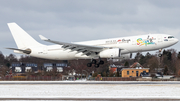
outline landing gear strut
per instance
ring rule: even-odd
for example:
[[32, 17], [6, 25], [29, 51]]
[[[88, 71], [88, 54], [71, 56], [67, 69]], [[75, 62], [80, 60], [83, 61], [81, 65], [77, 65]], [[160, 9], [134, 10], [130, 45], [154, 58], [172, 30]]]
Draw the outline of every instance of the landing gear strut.
[[90, 63], [87, 64], [87, 67], [91, 67], [92, 65], [93, 63], [94, 65], [94, 67], [98, 68], [99, 66], [104, 64], [104, 61], [101, 60], [101, 58], [99, 58], [98, 62], [94, 59], [92, 59]]
[[162, 53], [162, 49], [159, 49], [159, 53], [158, 56], [161, 57], [162, 56], [161, 51]]

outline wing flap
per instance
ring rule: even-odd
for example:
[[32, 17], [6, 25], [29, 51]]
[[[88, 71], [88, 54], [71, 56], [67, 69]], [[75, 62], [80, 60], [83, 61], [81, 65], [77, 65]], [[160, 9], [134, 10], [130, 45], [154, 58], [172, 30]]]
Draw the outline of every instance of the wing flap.
[[41, 40], [57, 44], [62, 45], [62, 49], [63, 47], [65, 51], [66, 50], [70, 49], [72, 51], [70, 52], [77, 51], [77, 53], [78, 53], [82, 52], [83, 54], [88, 56], [93, 54], [97, 54], [105, 48], [107, 47], [92, 46], [88, 45], [77, 44], [73, 43], [69, 43], [56, 41], [51, 40], [41, 35], [38, 36], [42, 39]]

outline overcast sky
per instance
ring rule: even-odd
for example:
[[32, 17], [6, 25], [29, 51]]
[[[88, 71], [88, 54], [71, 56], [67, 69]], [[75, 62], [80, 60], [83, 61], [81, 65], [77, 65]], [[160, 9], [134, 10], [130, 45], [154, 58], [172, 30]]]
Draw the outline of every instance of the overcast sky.
[[[120, 37], [127, 36], [136, 35], [140, 35], [152, 33], [156, 33], [171, 34], [180, 39], [180, 0], [0, 0], [0, 50], [3, 54], [8, 55], [12, 53], [16, 55], [13, 51], [5, 49], [7, 47], [17, 47], [11, 34], [8, 28], [7, 23], [12, 22], [16, 22], [20, 26], [39, 42], [45, 44], [49, 43], [41, 41], [38, 35], [42, 34], [47, 37], [52, 39], [67, 42], [71, 42], [91, 40]], [[173, 48], [177, 50], [177, 52], [180, 51], [179, 43], [169, 48]]]

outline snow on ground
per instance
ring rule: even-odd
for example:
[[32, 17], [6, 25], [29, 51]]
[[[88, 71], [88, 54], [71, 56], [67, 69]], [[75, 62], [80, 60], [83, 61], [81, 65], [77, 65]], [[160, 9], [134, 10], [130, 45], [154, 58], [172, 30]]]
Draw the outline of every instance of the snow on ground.
[[150, 97], [154, 96], [155, 97], [179, 97], [180, 95], [180, 85], [178, 84], [48, 84], [16, 84], [1, 84], [0, 87], [0, 97], [6, 97], [13, 96], [17, 97], [19, 96], [23, 97], [32, 96], [43, 96], [47, 97], [60, 96], [66, 97], [71, 96], [77, 97], [77, 96], [81, 97], [85, 96], [90, 97], [104, 97], [102, 96], [109, 97], [107, 96], [112, 97], [138, 97], [145, 96]]

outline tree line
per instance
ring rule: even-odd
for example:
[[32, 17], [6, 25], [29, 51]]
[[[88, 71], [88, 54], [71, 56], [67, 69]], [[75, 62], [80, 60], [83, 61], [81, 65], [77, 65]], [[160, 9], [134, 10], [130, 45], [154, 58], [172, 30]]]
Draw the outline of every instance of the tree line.
[[169, 50], [163, 50], [161, 58], [160, 56], [159, 58], [158, 53], [153, 55], [147, 52], [146, 55], [143, 55], [139, 53], [137, 53], [135, 57], [135, 61], [137, 61], [142, 65], [145, 67], [150, 68], [150, 72], [155, 72], [155, 70], [160, 69], [164, 69], [164, 75], [168, 75], [170, 74], [180, 76], [180, 52], [177, 53], [176, 50], [172, 49], [167, 49]]
[[[169, 49], [167, 50], [163, 50], [162, 55], [161, 57], [158, 56], [158, 52], [155, 54], [151, 54], [148, 52], [144, 55], [141, 53], [136, 53], [135, 57], [133, 59], [129, 59], [120, 61], [114, 62], [108, 59], [103, 59], [103, 60], [105, 63], [98, 68], [92, 67], [88, 67], [85, 65], [91, 61], [89, 60], [84, 59], [76, 60], [68, 60], [70, 61], [62, 60], [52, 60], [44, 59], [33, 57], [26, 55], [21, 55], [18, 59], [15, 54], [10, 54], [7, 56], [3, 55], [3, 54], [0, 50], [0, 61], [1, 71], [0, 69], [1, 74], [5, 75], [6, 73], [4, 72], [10, 69], [12, 63], [20, 62], [23, 63], [34, 63], [38, 65], [39, 69], [43, 66], [44, 63], [64, 63], [64, 62], [68, 64], [68, 67], [64, 68], [64, 72], [61, 74], [68, 75], [66, 74], [71, 73], [74, 71], [78, 74], [88, 74], [86, 75], [93, 74], [91, 75], [95, 77], [99, 74], [104, 77], [114, 77], [112, 76], [120, 77], [119, 72], [115, 73], [109, 70], [109, 66], [113, 64], [118, 65], [130, 66], [131, 65], [135, 62], [139, 62], [142, 66], [146, 68], [150, 68], [150, 72], [155, 72], [156, 69], [164, 68], [164, 73], [165, 75], [172, 74], [178, 76], [180, 76], [180, 52], [177, 53], [175, 49]], [[48, 73], [52, 75], [54, 74], [52, 73]]]

